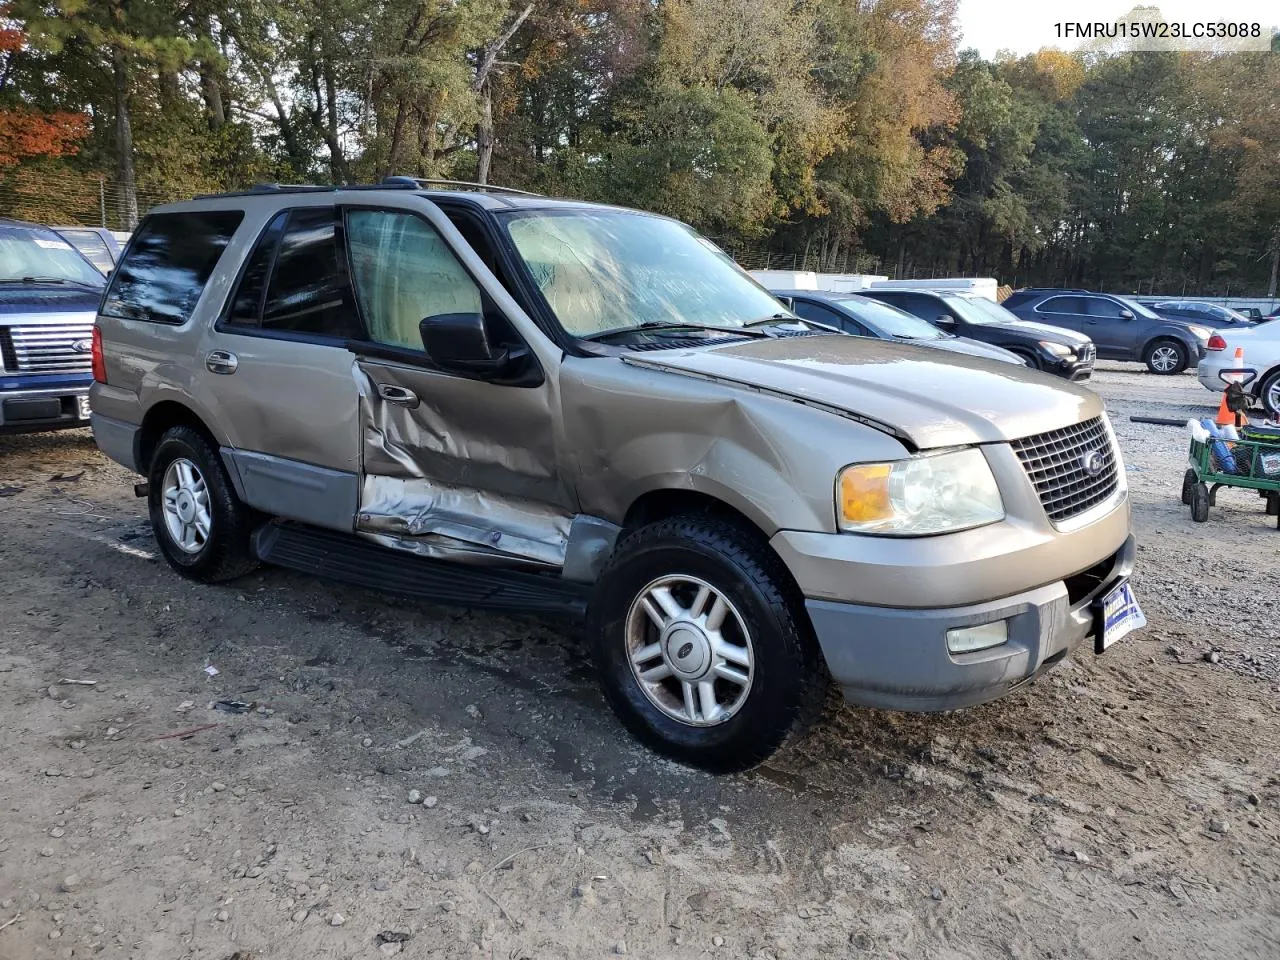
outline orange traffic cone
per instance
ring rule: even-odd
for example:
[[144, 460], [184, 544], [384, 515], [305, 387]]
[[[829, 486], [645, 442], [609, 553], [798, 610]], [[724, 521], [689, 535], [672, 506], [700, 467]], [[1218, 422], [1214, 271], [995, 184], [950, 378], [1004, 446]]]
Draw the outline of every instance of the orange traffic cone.
[[1229, 409], [1227, 398], [1227, 392], [1224, 390], [1221, 396], [1219, 408], [1214, 422], [1219, 426], [1231, 425], [1235, 423], [1236, 414]]

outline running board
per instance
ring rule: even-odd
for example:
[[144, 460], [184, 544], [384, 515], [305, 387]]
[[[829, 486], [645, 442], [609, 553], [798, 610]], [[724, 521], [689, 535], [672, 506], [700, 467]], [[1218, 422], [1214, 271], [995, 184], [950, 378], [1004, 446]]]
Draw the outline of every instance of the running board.
[[585, 616], [589, 587], [547, 576], [433, 560], [381, 547], [357, 536], [297, 524], [271, 522], [257, 529], [253, 537], [253, 551], [262, 562], [345, 582], [362, 587], [407, 595], [426, 601], [480, 609]]

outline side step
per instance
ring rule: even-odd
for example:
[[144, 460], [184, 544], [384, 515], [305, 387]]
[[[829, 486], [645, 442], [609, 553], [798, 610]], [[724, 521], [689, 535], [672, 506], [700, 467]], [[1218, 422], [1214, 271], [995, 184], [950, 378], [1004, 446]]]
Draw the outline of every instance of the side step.
[[584, 617], [590, 587], [542, 575], [439, 561], [378, 546], [359, 537], [297, 524], [272, 522], [260, 527], [253, 535], [253, 550], [262, 562], [338, 580], [358, 586], [408, 595], [422, 600], [479, 609], [532, 612]]

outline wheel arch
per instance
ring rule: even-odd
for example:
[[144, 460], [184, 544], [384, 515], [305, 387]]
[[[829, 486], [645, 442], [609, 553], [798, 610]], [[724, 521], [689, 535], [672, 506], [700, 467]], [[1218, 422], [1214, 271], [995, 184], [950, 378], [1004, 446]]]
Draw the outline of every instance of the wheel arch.
[[[628, 508], [622, 524], [623, 534], [645, 525], [680, 515], [701, 515], [731, 522], [755, 536], [761, 547], [778, 560], [779, 570], [784, 572], [794, 596], [803, 597], [803, 592], [792, 570], [774, 547], [771, 538], [776, 529], [768, 529], [749, 514], [723, 498], [702, 490], [673, 487], [657, 487], [649, 490], [636, 497]], [[807, 611], [802, 608], [796, 614], [810, 627]]]
[[1180, 347], [1184, 354], [1184, 370], [1196, 361], [1197, 351], [1182, 335], [1174, 331], [1166, 329], [1162, 329], [1154, 332], [1145, 340], [1139, 350], [1138, 357], [1141, 362], [1146, 363], [1149, 352], [1162, 343], [1170, 343]]
[[135, 463], [140, 473], [146, 475], [150, 468], [151, 460], [160, 439], [166, 431], [175, 426], [187, 426], [205, 435], [217, 450], [220, 445], [213, 432], [197, 412], [185, 404], [178, 401], [165, 399], [153, 404], [145, 414], [135, 440]]

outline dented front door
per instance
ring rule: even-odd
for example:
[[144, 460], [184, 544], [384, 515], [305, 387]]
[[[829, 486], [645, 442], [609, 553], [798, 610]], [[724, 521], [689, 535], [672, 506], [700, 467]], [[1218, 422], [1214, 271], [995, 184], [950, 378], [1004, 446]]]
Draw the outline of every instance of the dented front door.
[[437, 208], [421, 198], [408, 197], [404, 207], [346, 207], [345, 233], [353, 287], [369, 340], [352, 344], [361, 410], [362, 478], [357, 530], [391, 545], [431, 556], [483, 563], [522, 563], [541, 568], [562, 567], [575, 503], [562, 468], [554, 426], [558, 401], [553, 370], [513, 386], [435, 368], [422, 348], [418, 325], [423, 316], [501, 310], [502, 336], [526, 344], [532, 332], [506, 320], [501, 303], [510, 299]]

